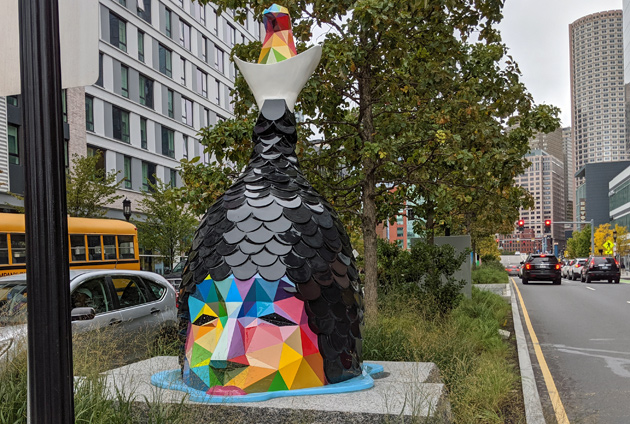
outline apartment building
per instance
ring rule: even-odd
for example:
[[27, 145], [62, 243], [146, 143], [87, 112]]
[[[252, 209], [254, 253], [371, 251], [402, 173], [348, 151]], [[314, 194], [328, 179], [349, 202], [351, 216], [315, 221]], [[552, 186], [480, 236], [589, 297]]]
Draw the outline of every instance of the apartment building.
[[[213, 4], [204, 5], [188, 0], [101, 0], [99, 6], [99, 79], [94, 85], [66, 90], [63, 97], [67, 162], [71, 162], [72, 154], [89, 155], [101, 152], [103, 160], [100, 166], [118, 173], [123, 180], [119, 192], [132, 201], [132, 210], [136, 210], [142, 195], [157, 178], [176, 187], [182, 184], [177, 168], [181, 159], [199, 156], [203, 163], [210, 163], [212, 158], [205, 154], [198, 135], [199, 130], [232, 116], [230, 91], [233, 87], [236, 71], [234, 64], [229, 61], [229, 53], [235, 44], [261, 39], [261, 28], [250, 12], [244, 25], [236, 23], [230, 10], [219, 15]], [[24, 180], [19, 171], [22, 140], [19, 119], [19, 97], [0, 101], [0, 203], [15, 201], [6, 192], [19, 193]], [[109, 216], [122, 218], [122, 205], [110, 205]]]

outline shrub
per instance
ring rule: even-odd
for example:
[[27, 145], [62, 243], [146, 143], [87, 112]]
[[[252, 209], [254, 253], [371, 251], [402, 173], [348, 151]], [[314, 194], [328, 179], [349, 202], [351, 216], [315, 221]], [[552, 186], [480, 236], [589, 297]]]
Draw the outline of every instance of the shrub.
[[497, 267], [497, 264], [493, 262], [488, 263], [484, 262], [481, 266], [472, 271], [472, 280], [473, 284], [507, 284], [509, 281], [509, 277], [503, 266], [499, 262]]
[[403, 250], [397, 246], [384, 240], [379, 240], [378, 249], [379, 290], [385, 295], [395, 294], [402, 295], [420, 300], [424, 306], [425, 312], [431, 315], [444, 314], [456, 307], [461, 298], [461, 290], [466, 281], [453, 279], [453, 274], [458, 270], [467, 256], [467, 252], [457, 255], [451, 245], [438, 246], [422, 243], [415, 243], [409, 251]]

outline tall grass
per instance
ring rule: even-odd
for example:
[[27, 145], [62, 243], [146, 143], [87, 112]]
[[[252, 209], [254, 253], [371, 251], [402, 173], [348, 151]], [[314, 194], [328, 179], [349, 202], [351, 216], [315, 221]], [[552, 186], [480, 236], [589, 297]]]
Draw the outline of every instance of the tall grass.
[[[157, 391], [152, 401], [121, 388], [108, 386], [105, 376], [102, 372], [122, 365], [128, 361], [129, 350], [114, 340], [118, 340], [110, 329], [73, 335], [73, 361], [75, 380], [74, 389], [75, 422], [82, 424], [127, 424], [132, 423], [173, 424], [190, 422], [183, 400], [178, 403], [161, 402]], [[27, 360], [26, 350], [22, 349], [20, 353], [10, 361], [4, 361], [0, 366], [0, 424], [17, 424], [26, 423], [27, 405]], [[134, 357], [138, 359], [161, 355], [172, 355], [178, 353], [175, 344], [164, 339], [150, 340], [139, 337], [133, 349]]]
[[472, 271], [472, 280], [473, 284], [505, 284], [509, 283], [509, 277], [503, 266], [498, 262], [490, 261], [484, 263]]
[[364, 355], [366, 360], [435, 362], [449, 391], [449, 399], [452, 405], [455, 423], [503, 423], [505, 419], [503, 410], [514, 400], [514, 389], [518, 388], [519, 372], [508, 362], [508, 344], [498, 335], [498, 330], [505, 322], [510, 310], [509, 305], [497, 295], [473, 288], [472, 299], [465, 299], [451, 314], [437, 318], [427, 318], [420, 303], [413, 299], [402, 299], [392, 295], [382, 301], [378, 321], [364, 329]]

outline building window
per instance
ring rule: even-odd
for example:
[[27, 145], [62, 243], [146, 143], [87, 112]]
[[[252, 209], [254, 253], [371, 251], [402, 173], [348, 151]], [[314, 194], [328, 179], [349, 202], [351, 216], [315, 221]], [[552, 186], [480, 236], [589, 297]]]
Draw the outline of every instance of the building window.
[[144, 34], [142, 31], [138, 31], [138, 60], [142, 62], [146, 61], [145, 60], [144, 53]]
[[182, 122], [187, 125], [189, 126], [193, 126], [193, 102], [190, 100], [186, 98], [182, 97]]
[[164, 15], [165, 21], [165, 33], [167, 36], [172, 38], [171, 23], [171, 16], [172, 12], [168, 9], [165, 9], [165, 17]]
[[126, 1], [127, 0], [118, 0], [119, 4], [120, 4], [125, 7], [127, 6]]
[[94, 98], [91, 96], [86, 95], [85, 100], [86, 125], [86, 130], [89, 131], [94, 131], [94, 110], [93, 108]]
[[181, 84], [185, 86], [186, 86], [186, 61], [184, 58], [180, 57], [181, 59]]
[[398, 227], [397, 230], [397, 237], [403, 237], [404, 233], [404, 229], [402, 227]]
[[208, 39], [204, 36], [202, 36], [202, 42], [201, 51], [202, 49], [201, 56], [202, 60], [207, 63], [207, 55]]
[[99, 53], [99, 75], [96, 85], [103, 87], [103, 53]]
[[205, 5], [199, 3], [195, 3], [199, 6], [199, 18], [201, 23], [205, 26], [206, 22], [206, 12]]
[[166, 127], [162, 127], [162, 154], [169, 157], [173, 158], [175, 157], [174, 144], [174, 131]]
[[191, 33], [191, 29], [190, 25], [183, 21], [180, 21], [180, 45], [186, 49], [190, 51], [191, 49], [191, 42], [190, 37]]
[[197, 92], [203, 96], [207, 98], [208, 97], [207, 88], [207, 74], [199, 69], [198, 67], [197, 70]]
[[167, 111], [168, 117], [173, 118], [174, 116], [174, 92], [168, 88], [167, 93]]
[[126, 143], [130, 143], [129, 136], [129, 112], [119, 108], [115, 106], [112, 106], [113, 135], [113, 138], [122, 141]]
[[126, 22], [116, 15], [110, 12], [110, 18], [109, 22], [110, 26], [110, 43], [121, 50], [126, 52], [127, 43], [126, 42]]
[[176, 171], [172, 169], [170, 169], [170, 184], [171, 188], [176, 188]]
[[216, 91], [215, 103], [218, 105], [222, 104], [221, 103], [221, 90], [222, 86], [220, 82], [219, 81], [215, 79]]
[[67, 90], [63, 88], [62, 93], [62, 108], [63, 122], [68, 122], [67, 102]]
[[188, 137], [187, 135], [183, 135], [183, 152], [184, 158], [188, 159]]
[[172, 77], [172, 64], [171, 60], [172, 52], [161, 44], [159, 44], [159, 71], [163, 74], [169, 77]]
[[11, 105], [17, 107], [18, 105], [18, 100], [17, 96], [8, 96], [6, 99], [8, 105]]
[[129, 97], [129, 93], [128, 76], [129, 70], [127, 66], [121, 66], [121, 95], [127, 98]]
[[131, 158], [128, 156], [124, 156], [124, 188], [129, 189], [133, 188], [132, 187], [132, 182], [131, 177], [132, 179], [131, 168]]
[[[151, 0], [138, 0], [137, 14], [140, 18], [144, 20], [150, 24], [151, 22]], [[140, 3], [142, 3], [142, 7], [140, 7]]]
[[99, 158], [96, 165], [96, 169], [99, 170], [105, 170], [105, 155], [106, 151], [100, 148], [88, 145], [87, 148], [87, 155], [88, 157], [97, 156]]
[[18, 132], [18, 127], [8, 124], [8, 137], [9, 159], [9, 163], [12, 164], [19, 165], [20, 163], [19, 151]]
[[153, 80], [141, 74], [139, 76], [139, 99], [141, 104], [150, 108], [153, 109], [154, 105], [153, 96], [154, 92], [153, 90], [154, 84]]
[[218, 71], [222, 73], [224, 73], [224, 51], [217, 47], [215, 49], [215, 66]]
[[227, 39], [226, 41], [229, 46], [232, 47], [235, 45], [236, 39], [236, 30], [232, 25], [228, 24], [227, 23], [228, 28], [227, 35]]
[[151, 186], [156, 184], [155, 176], [156, 170], [156, 165], [151, 163], [146, 162], [142, 161], [142, 190], [146, 192], [154, 190]]
[[146, 150], [147, 148], [147, 119], [141, 117], [140, 121], [141, 139], [141, 148]]

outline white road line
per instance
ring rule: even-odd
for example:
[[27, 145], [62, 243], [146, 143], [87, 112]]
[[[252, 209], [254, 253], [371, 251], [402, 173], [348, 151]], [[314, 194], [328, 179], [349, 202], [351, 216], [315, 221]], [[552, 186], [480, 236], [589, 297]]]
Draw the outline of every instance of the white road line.
[[628, 301], [626, 302], [630, 304], [630, 301]]
[[596, 289], [589, 287], [585, 287], [588, 289], [594, 291], [596, 291]]

